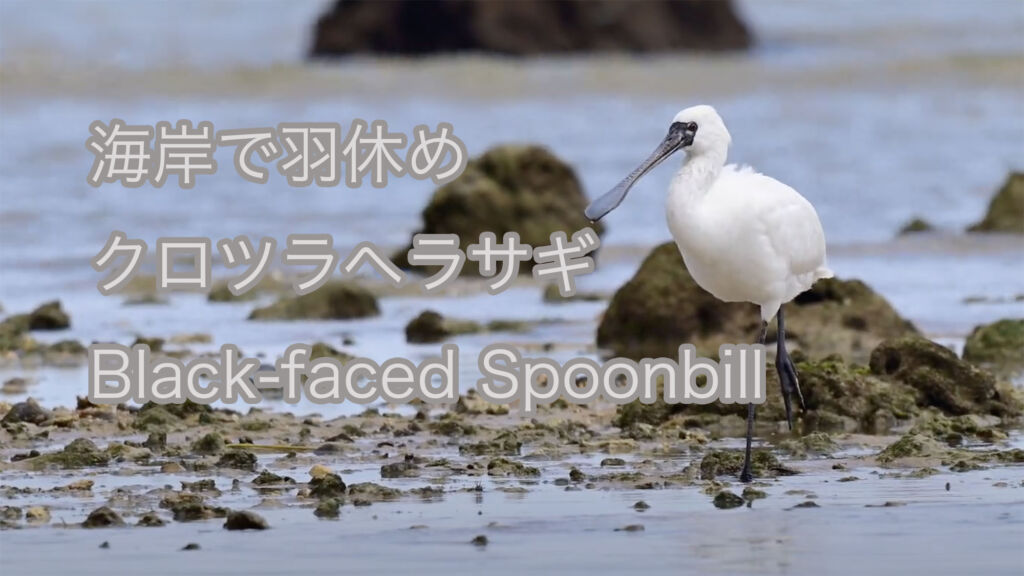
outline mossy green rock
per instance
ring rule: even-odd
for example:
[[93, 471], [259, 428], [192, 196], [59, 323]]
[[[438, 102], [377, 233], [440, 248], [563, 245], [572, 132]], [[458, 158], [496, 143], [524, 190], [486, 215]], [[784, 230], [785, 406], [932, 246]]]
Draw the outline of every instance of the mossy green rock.
[[445, 318], [435, 311], [428, 310], [423, 312], [409, 322], [405, 329], [406, 339], [408, 343], [436, 343], [454, 335], [478, 332], [483, 328], [477, 323], [470, 321], [462, 321]]
[[[699, 466], [700, 478], [704, 480], [712, 480], [719, 476], [738, 476], [742, 470], [744, 458], [744, 451], [734, 450], [711, 450], [701, 460]], [[783, 466], [776, 456], [767, 450], [756, 450], [752, 452], [751, 465], [751, 470], [754, 475], [759, 477], [770, 476], [784, 476], [797, 474], [796, 472]]]
[[918, 405], [937, 408], [948, 415], [979, 414], [990, 414], [1002, 417], [1012, 417], [1021, 414], [1021, 406], [1018, 398], [1007, 389], [1000, 389], [993, 375], [962, 360], [946, 347], [921, 337], [905, 337], [881, 343], [871, 354], [870, 367], [873, 374], [893, 379], [913, 388], [918, 393]]
[[[552, 232], [563, 231], [569, 236], [588, 225], [600, 234], [604, 228], [598, 223], [590, 223], [583, 214], [588, 203], [574, 170], [567, 164], [542, 147], [526, 145], [505, 145], [495, 147], [468, 162], [465, 170], [457, 179], [438, 188], [422, 214], [423, 225], [420, 232], [430, 234], [455, 234], [459, 236], [462, 251], [479, 241], [480, 233], [493, 232], [500, 243], [506, 232], [517, 232], [522, 242], [535, 247], [549, 245]], [[391, 257], [398, 266], [408, 267], [407, 249]], [[479, 274], [477, 262], [467, 261], [462, 273]], [[532, 269], [532, 260], [521, 263], [520, 272], [527, 273]]]
[[[598, 327], [597, 345], [617, 355], [638, 360], [645, 357], [677, 357], [679, 345], [693, 343], [701, 353], [715, 356], [720, 344], [753, 341], [760, 326], [760, 313], [753, 304], [722, 302], [698, 286], [686, 269], [677, 247], [672, 243], [665, 243], [655, 248], [646, 258], [633, 278], [615, 293]], [[848, 360], [865, 361], [871, 349], [883, 340], [917, 332], [912, 324], [899, 316], [887, 301], [859, 280], [822, 279], [786, 307], [787, 340], [812, 358], [838, 353]], [[769, 332], [769, 342], [775, 337]]]
[[379, 315], [379, 310], [376, 299], [369, 291], [357, 285], [346, 282], [335, 282], [327, 284], [308, 294], [283, 298], [268, 306], [253, 310], [249, 316], [250, 320], [297, 320], [301, 319], [314, 320], [339, 320], [369, 317]]
[[1004, 319], [993, 323], [976, 327], [969, 336], [966, 341], [963, 353], [963, 358], [968, 361], [977, 364], [991, 365], [1000, 371], [1014, 371], [1024, 368], [1024, 319]]
[[110, 456], [101, 450], [90, 440], [83, 438], [79, 438], [70, 442], [60, 451], [41, 455], [24, 461], [25, 465], [34, 470], [42, 470], [51, 465], [64, 469], [73, 469], [106, 466], [110, 460]]
[[998, 232], [1024, 234], [1024, 172], [1013, 172], [1008, 177], [1004, 184], [991, 201], [984, 219], [969, 228], [970, 232]]

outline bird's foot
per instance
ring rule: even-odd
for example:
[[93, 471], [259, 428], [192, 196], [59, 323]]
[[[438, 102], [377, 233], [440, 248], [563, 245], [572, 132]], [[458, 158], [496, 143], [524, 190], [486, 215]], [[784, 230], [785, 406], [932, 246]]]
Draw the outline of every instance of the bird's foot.
[[739, 476], [740, 482], [744, 483], [748, 483], [752, 482], [753, 478], [750, 468], [749, 462], [746, 462]]
[[781, 386], [789, 429], [793, 430], [792, 409], [791, 398], [794, 391], [796, 393], [801, 409], [804, 409], [804, 400], [800, 390], [799, 383], [796, 371], [792, 361], [784, 345], [780, 345], [777, 350], [776, 367]]

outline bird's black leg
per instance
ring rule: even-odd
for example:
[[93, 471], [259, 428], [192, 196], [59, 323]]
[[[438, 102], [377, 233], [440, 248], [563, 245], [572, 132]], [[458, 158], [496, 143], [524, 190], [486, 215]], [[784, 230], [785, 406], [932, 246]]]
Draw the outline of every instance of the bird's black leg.
[[780, 306], [777, 316], [778, 320], [776, 367], [781, 386], [789, 430], [793, 428], [791, 401], [791, 395], [795, 390], [802, 410], [804, 406], [804, 401], [800, 389], [796, 370], [785, 346], [785, 324], [783, 310]]
[[[745, 483], [753, 480], [751, 469], [752, 441], [754, 428], [755, 412], [755, 404], [748, 404], [747, 421], [746, 442], [743, 468], [740, 475], [740, 481]], [[767, 322], [762, 322], [761, 329], [756, 343], [763, 345], [766, 338], [767, 326]]]

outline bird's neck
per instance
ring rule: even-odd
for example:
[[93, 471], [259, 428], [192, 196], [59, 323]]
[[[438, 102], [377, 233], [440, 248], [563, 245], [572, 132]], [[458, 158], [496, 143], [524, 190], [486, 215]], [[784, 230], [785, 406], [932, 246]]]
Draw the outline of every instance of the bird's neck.
[[725, 147], [708, 149], [695, 153], [689, 153], [673, 179], [671, 190], [676, 199], [694, 207], [706, 196], [719, 176], [725, 164], [727, 153]]

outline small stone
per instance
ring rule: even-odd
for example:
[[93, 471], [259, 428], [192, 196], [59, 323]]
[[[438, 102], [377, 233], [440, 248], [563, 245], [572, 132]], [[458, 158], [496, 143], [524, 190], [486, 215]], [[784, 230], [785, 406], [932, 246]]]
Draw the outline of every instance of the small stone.
[[600, 467], [618, 467], [625, 466], [626, 462], [621, 458], [616, 458], [606, 458], [600, 461]]
[[91, 491], [95, 481], [84, 479], [70, 483], [64, 488], [69, 491]]
[[572, 467], [569, 473], [569, 479], [573, 482], [580, 482], [586, 480], [586, 475], [581, 471], [578, 468]]
[[52, 412], [41, 407], [36, 400], [29, 397], [26, 401], [14, 404], [9, 412], [3, 417], [2, 422], [7, 423], [28, 423], [40, 425], [52, 418]]
[[815, 502], [811, 500], [809, 500], [800, 503], [789, 509], [815, 508], [821, 507]]
[[614, 529], [617, 532], [640, 532], [645, 531], [644, 525], [640, 524], [632, 524], [622, 527]]
[[767, 493], [761, 490], [756, 489], [748, 486], [744, 488], [741, 495], [744, 500], [750, 501], [767, 498]]
[[197, 543], [188, 543], [183, 547], [180, 549], [183, 551], [188, 551], [199, 550], [201, 546]]
[[100, 549], [109, 549], [110, 547], [110, 545], [108, 541], [103, 541], [99, 546]]
[[636, 502], [633, 506], [634, 509], [638, 511], [644, 511], [650, 509], [651, 505], [642, 500]]
[[231, 450], [223, 455], [217, 462], [217, 467], [230, 468], [248, 471], [255, 472], [257, 465], [257, 457], [251, 452], [244, 450]]
[[246, 510], [242, 511], [231, 511], [227, 516], [224, 526], [226, 530], [263, 530], [269, 528], [269, 525], [263, 517], [251, 511]]
[[168, 462], [161, 465], [161, 473], [172, 474], [181, 473], [185, 472], [185, 468], [180, 464], [176, 462]]
[[486, 535], [477, 535], [469, 542], [475, 546], [482, 547], [487, 546], [489, 542]]

